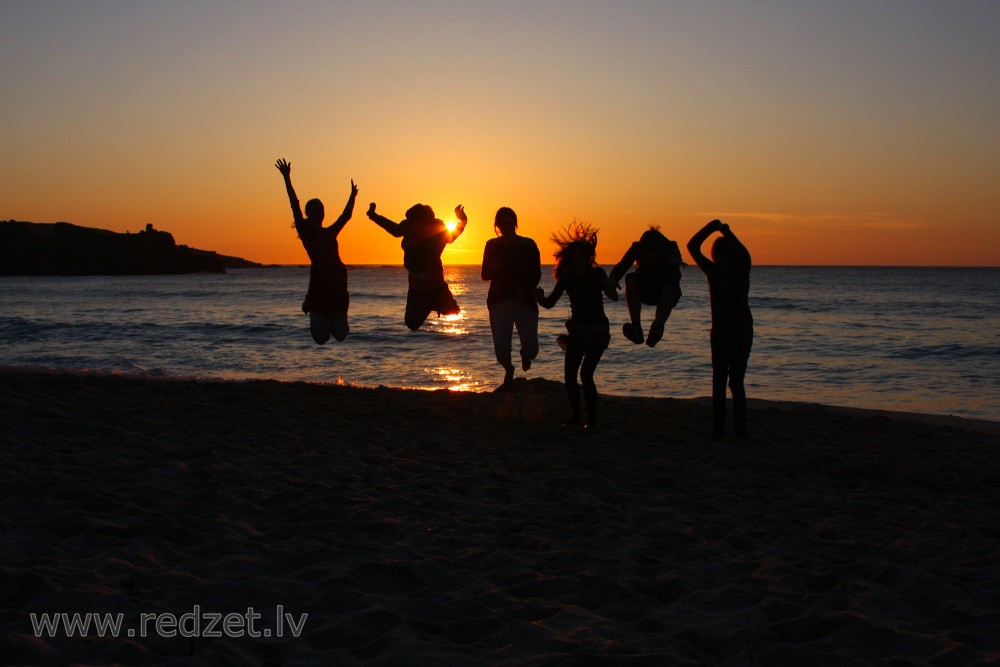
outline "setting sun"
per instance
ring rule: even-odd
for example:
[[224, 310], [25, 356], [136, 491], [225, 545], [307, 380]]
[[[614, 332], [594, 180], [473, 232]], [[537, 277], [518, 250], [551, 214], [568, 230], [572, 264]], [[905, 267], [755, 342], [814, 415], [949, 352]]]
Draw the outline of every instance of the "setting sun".
[[457, 226], [457, 221], [449, 219], [445, 221], [445, 225], [449, 232], [454, 232]]

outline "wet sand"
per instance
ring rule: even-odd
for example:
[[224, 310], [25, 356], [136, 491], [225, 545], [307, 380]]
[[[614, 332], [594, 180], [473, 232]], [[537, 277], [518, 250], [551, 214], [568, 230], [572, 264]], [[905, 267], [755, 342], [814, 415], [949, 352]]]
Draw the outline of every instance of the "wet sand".
[[[750, 400], [751, 439], [711, 441], [709, 401], [601, 397], [602, 429], [595, 434], [559, 425], [567, 410], [561, 384], [545, 381], [520, 382], [513, 393], [467, 394], [295, 383], [164, 380], [0, 368], [0, 662], [5, 664], [496, 665], [972, 665], [1000, 663], [1000, 456], [1000, 423]], [[136, 637], [34, 637], [31, 613], [121, 613], [125, 628], [138, 632], [141, 614], [242, 613], [252, 606], [271, 637], [156, 636]], [[276, 637], [278, 606], [295, 623], [305, 619], [299, 636]]]

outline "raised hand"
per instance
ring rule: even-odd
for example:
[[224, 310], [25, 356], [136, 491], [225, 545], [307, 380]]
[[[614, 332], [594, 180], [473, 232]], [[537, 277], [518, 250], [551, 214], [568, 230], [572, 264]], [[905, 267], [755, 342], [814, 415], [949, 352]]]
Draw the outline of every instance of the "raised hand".
[[352, 200], [354, 198], [357, 196], [358, 192], [358, 188], [352, 178], [351, 181], [351, 192], [350, 196]]
[[370, 217], [376, 214], [376, 204], [375, 202], [371, 202], [368, 209], [367, 214]]
[[464, 205], [460, 205], [456, 206], [455, 210], [455, 214], [458, 219], [463, 223], [467, 223], [468, 219], [466, 214], [464, 210]]
[[283, 176], [289, 176], [291, 169], [291, 164], [283, 158], [277, 160], [275, 166]]

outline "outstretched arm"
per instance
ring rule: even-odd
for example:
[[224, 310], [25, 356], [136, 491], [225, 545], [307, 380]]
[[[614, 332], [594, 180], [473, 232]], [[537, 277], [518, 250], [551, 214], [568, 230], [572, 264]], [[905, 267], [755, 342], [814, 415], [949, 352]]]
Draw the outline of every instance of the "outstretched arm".
[[541, 269], [540, 254], [536, 244], [532, 240], [531, 245], [530, 264], [532, 268], [531, 275], [531, 284], [537, 286], [541, 277]]
[[544, 293], [544, 289], [541, 287], [536, 288], [535, 296], [537, 303], [547, 309], [551, 309], [558, 301], [564, 292], [564, 288], [561, 283], [557, 281], [550, 295], [547, 298]]
[[367, 214], [370, 219], [394, 237], [400, 237], [404, 235], [400, 224], [395, 222], [376, 213], [376, 203], [371, 201]]
[[329, 227], [333, 230], [333, 235], [337, 236], [352, 216], [356, 198], [358, 192], [358, 188], [352, 178], [351, 183], [351, 192], [341, 216]]
[[613, 301], [618, 301], [619, 297], [617, 291], [618, 284], [612, 281], [601, 267], [600, 272], [602, 288], [606, 296]]
[[464, 231], [468, 221], [463, 205], [458, 205], [455, 209], [455, 214], [458, 219], [458, 223], [455, 229], [448, 234], [448, 242], [450, 243], [455, 241]]
[[639, 244], [634, 242], [630, 246], [619, 262], [612, 269], [609, 280], [616, 290], [621, 279], [628, 271], [632, 267], [635, 262]]
[[290, 174], [291, 168], [291, 164], [282, 157], [276, 161], [275, 166], [279, 171], [283, 177], [295, 222], [301, 222], [303, 217], [297, 196], [291, 182]]
[[699, 267], [706, 271], [711, 271], [715, 264], [705, 256], [701, 250], [701, 246], [713, 232], [722, 231], [725, 226], [720, 220], [716, 219], [709, 222], [690, 239], [687, 245], [687, 249]]

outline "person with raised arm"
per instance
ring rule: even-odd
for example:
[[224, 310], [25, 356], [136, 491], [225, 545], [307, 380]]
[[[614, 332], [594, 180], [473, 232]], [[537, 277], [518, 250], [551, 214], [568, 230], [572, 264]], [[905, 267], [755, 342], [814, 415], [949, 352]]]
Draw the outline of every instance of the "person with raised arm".
[[441, 256], [446, 246], [454, 241], [463, 233], [468, 221], [463, 205], [459, 205], [454, 209], [458, 223], [452, 230], [441, 220], [436, 218], [433, 210], [430, 206], [418, 203], [407, 210], [403, 221], [398, 223], [376, 213], [376, 203], [371, 202], [367, 214], [370, 219], [394, 237], [402, 238], [401, 244], [404, 254], [403, 263], [408, 272], [408, 291], [404, 320], [409, 329], [415, 331], [420, 328], [432, 311], [437, 311], [438, 316], [458, 314], [460, 309], [445, 279]]
[[[725, 436], [727, 380], [732, 395], [734, 410], [734, 422], [737, 438], [747, 438], [747, 405], [744, 381], [753, 339], [753, 319], [749, 304], [749, 290], [751, 259], [749, 251], [727, 225], [716, 219], [708, 223], [692, 237], [687, 246], [689, 253], [707, 277], [710, 297], [712, 322], [710, 338], [712, 369], [713, 440]], [[702, 252], [701, 247], [710, 236], [717, 232], [721, 234], [714, 242], [711, 249], [712, 258], [708, 259]]]
[[325, 344], [332, 336], [338, 341], [344, 341], [349, 331], [347, 314], [349, 306], [349, 294], [347, 286], [347, 269], [340, 257], [337, 237], [352, 216], [358, 189], [352, 179], [350, 196], [342, 213], [332, 225], [323, 228], [325, 212], [322, 202], [315, 198], [306, 202], [304, 217], [291, 181], [291, 164], [281, 157], [275, 164], [284, 180], [293, 215], [293, 224], [311, 262], [308, 291], [301, 310], [309, 315], [311, 335], [317, 344]]
[[510, 207], [502, 207], [496, 212], [494, 227], [498, 237], [489, 240], [485, 245], [480, 278], [490, 281], [487, 302], [495, 354], [498, 362], [505, 370], [504, 385], [513, 381], [515, 368], [512, 362], [512, 334], [516, 325], [520, 344], [521, 367], [527, 373], [538, 353], [538, 306], [535, 300], [535, 292], [541, 276], [540, 255], [537, 245], [532, 239], [517, 234], [517, 215]]
[[564, 292], [569, 295], [571, 315], [566, 324], [568, 335], [560, 337], [560, 345], [565, 351], [564, 377], [566, 390], [572, 413], [566, 424], [579, 424], [581, 409], [577, 375], [579, 374], [588, 411], [587, 429], [597, 429], [597, 391], [593, 373], [610, 341], [609, 321], [604, 311], [603, 300], [605, 295], [617, 302], [618, 296], [605, 271], [596, 263], [597, 229], [575, 222], [567, 228], [553, 235], [552, 240], [558, 245], [554, 275], [556, 282], [550, 295], [546, 296], [541, 286], [536, 291], [536, 301], [547, 309], [553, 308]]

